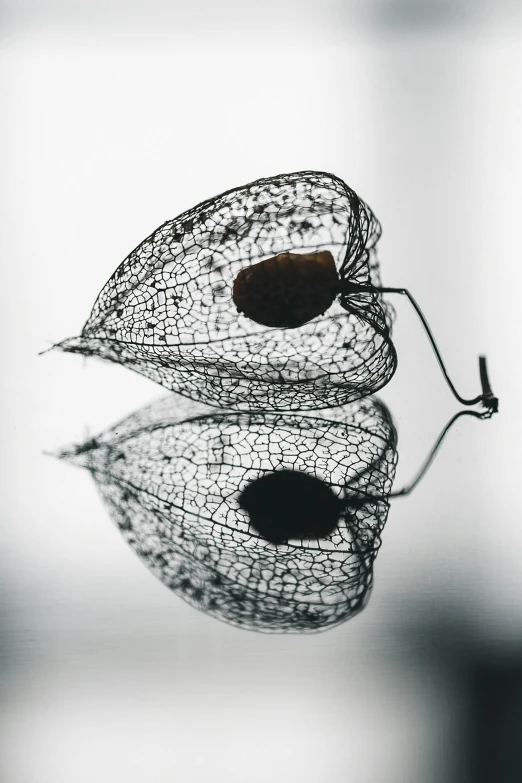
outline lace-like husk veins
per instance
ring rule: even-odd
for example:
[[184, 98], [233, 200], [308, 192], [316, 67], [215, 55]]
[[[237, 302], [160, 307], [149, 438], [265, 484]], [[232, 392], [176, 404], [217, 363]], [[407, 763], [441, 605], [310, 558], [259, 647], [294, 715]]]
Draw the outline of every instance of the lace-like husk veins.
[[340, 276], [358, 283], [380, 285], [375, 248], [381, 228], [369, 208], [342, 180], [321, 172], [302, 172], [259, 180], [205, 202], [161, 226], [127, 257], [101, 291], [80, 337], [64, 341], [59, 347], [67, 351], [99, 356], [130, 367], [171, 390], [224, 407], [273, 407], [292, 410], [340, 405], [378, 390], [393, 376], [397, 359], [390, 337], [392, 312], [377, 293], [356, 295], [336, 300], [327, 313], [295, 329], [267, 328], [238, 313], [232, 299], [233, 282], [241, 269], [282, 252], [304, 253], [330, 250]]
[[[61, 456], [90, 470], [123, 536], [152, 572], [181, 597], [204, 612], [238, 626], [269, 632], [324, 630], [351, 617], [364, 607], [372, 583], [372, 567], [389, 507], [386, 498], [391, 489], [396, 463], [396, 439], [394, 427], [384, 406], [371, 398], [315, 416], [269, 412], [213, 412], [180, 421], [175, 399], [137, 413], [99, 437], [66, 452]], [[265, 473], [280, 469], [303, 470], [327, 482], [347, 506], [337, 529], [325, 539], [295, 540], [275, 547], [251, 531], [247, 514], [239, 507], [238, 498], [245, 486]], [[363, 503], [353, 502], [368, 495], [376, 499]]]

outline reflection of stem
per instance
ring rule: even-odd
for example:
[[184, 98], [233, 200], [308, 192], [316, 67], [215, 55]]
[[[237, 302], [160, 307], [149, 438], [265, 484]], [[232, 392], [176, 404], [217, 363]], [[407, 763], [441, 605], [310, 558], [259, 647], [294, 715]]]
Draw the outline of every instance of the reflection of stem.
[[480, 419], [489, 418], [491, 414], [489, 411], [479, 412], [475, 411], [463, 410], [454, 415], [445, 426], [439, 435], [417, 474], [412, 481], [400, 490], [394, 491], [387, 495], [380, 496], [366, 495], [361, 495], [347, 500], [346, 505], [347, 509], [358, 508], [372, 502], [388, 502], [389, 499], [408, 495], [414, 489], [424, 476], [431, 465], [446, 435], [455, 422], [461, 417], [466, 416], [471, 416]]
[[471, 416], [479, 419], [488, 418], [488, 412], [481, 412], [463, 410], [453, 416], [443, 429], [414, 479], [407, 485], [400, 490], [392, 492], [389, 496], [391, 498], [404, 496], [410, 493], [417, 485], [423, 477], [429, 468], [435, 457], [446, 435], [455, 422], [462, 416]]
[[341, 281], [341, 294], [347, 296], [360, 293], [398, 293], [406, 296], [409, 300], [416, 312], [426, 332], [444, 377], [453, 394], [460, 403], [466, 405], [474, 405], [481, 402], [492, 413], [498, 411], [498, 400], [492, 393], [487, 376], [486, 361], [484, 357], [479, 357], [479, 365], [483, 394], [472, 399], [466, 399], [460, 396], [450, 378], [429, 325], [422, 311], [414, 298], [407, 289], [359, 284], [348, 281]]

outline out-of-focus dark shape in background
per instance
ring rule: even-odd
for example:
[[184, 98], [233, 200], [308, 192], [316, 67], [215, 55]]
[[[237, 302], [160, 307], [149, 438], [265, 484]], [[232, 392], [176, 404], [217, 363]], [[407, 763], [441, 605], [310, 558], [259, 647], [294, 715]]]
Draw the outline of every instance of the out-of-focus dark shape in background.
[[366, 4], [366, 8], [362, 10], [369, 22], [377, 28], [381, 27], [393, 30], [412, 31], [430, 29], [435, 29], [439, 26], [445, 28], [468, 24], [471, 20], [476, 19], [484, 9], [484, 4], [479, 0], [466, 0], [458, 2], [451, 2], [447, 0], [375, 0]]
[[417, 614], [419, 607], [412, 609], [411, 625], [398, 627], [392, 634], [402, 636], [405, 652], [404, 667], [421, 665], [431, 672], [437, 672], [440, 679], [452, 693], [452, 709], [455, 731], [443, 751], [452, 761], [452, 780], [468, 783], [484, 783], [491, 780], [500, 780], [504, 783], [519, 781], [522, 774], [522, 750], [519, 743], [522, 732], [522, 646], [515, 644], [505, 645], [485, 636], [481, 630], [470, 625], [468, 616], [457, 607], [447, 607]]
[[522, 649], [519, 648], [500, 655], [492, 655], [479, 651], [471, 661], [470, 670], [462, 673], [469, 678], [467, 710], [468, 729], [465, 733], [464, 759], [465, 781], [481, 783], [495, 779], [511, 783], [516, 783], [522, 775], [522, 750], [519, 743], [522, 732]]
[[[2, 688], [0, 778], [7, 783], [84, 783], [98, 781], [288, 781], [338, 783], [429, 783], [521, 779], [518, 749], [510, 738], [519, 735], [522, 608], [519, 391], [522, 386], [520, 355], [519, 183], [522, 179], [521, 27], [519, 3], [278, 2], [21, 2], [2, 5], [1, 82], [3, 113], [0, 153], [3, 251], [0, 320], [2, 377], [1, 570]], [[96, 295], [119, 261], [162, 221], [227, 188], [267, 175], [310, 168], [332, 171], [362, 195], [384, 225], [379, 251], [384, 284], [408, 286], [425, 311], [456, 384], [468, 396], [480, 393], [477, 356], [485, 352], [501, 410], [490, 422], [460, 421], [431, 470], [411, 498], [394, 501], [385, 530], [369, 605], [355, 620], [321, 636], [287, 638], [256, 635], [225, 626], [191, 609], [155, 580], [122, 543], [88, 477], [40, 454], [65, 442], [80, 442], [161, 393], [153, 384], [123, 369], [56, 354], [37, 358], [37, 352], [81, 328]], [[405, 302], [395, 301], [399, 369], [384, 396], [398, 422], [400, 456], [397, 487], [407, 482], [455, 407], [418, 324]]]

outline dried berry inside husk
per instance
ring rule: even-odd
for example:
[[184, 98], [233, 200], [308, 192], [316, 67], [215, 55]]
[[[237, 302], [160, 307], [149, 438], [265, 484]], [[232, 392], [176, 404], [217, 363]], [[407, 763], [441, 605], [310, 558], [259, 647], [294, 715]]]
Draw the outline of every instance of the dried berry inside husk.
[[339, 278], [332, 254], [327, 250], [307, 254], [291, 253], [282, 253], [242, 269], [234, 280], [233, 291], [233, 299], [239, 312], [261, 325], [278, 328], [296, 328], [323, 314], [332, 304], [339, 290]]

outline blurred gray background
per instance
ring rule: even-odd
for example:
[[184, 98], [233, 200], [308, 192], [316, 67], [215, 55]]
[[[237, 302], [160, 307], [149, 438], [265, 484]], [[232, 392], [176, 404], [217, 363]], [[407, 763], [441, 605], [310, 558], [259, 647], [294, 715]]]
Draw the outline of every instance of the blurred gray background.
[[[4, 783], [179, 782], [424, 783], [521, 780], [516, 745], [522, 733], [522, 603], [519, 391], [522, 387], [519, 224], [522, 165], [522, 36], [520, 3], [397, 0], [221, 2], [14, 0], [1, 4], [1, 295], [2, 407], [0, 662], [1, 711], [0, 780]], [[479, 393], [477, 355], [485, 352], [502, 411], [490, 423], [461, 419], [429, 474], [411, 498], [393, 502], [376, 565], [374, 594], [362, 615], [334, 630], [314, 636], [266, 636], [230, 628], [195, 611], [157, 582], [122, 541], [87, 474], [42, 456], [42, 452], [91, 435], [163, 393], [160, 388], [125, 369], [58, 353], [36, 356], [57, 340], [79, 333], [101, 286], [128, 252], [159, 224], [216, 193], [262, 176], [311, 168], [337, 173], [368, 202], [384, 226], [380, 252], [384, 284], [408, 286], [426, 312], [458, 389], [467, 397]], [[394, 299], [399, 370], [384, 394], [400, 429], [399, 486], [406, 482], [457, 405], [444, 384], [420, 325], [405, 301]]]

